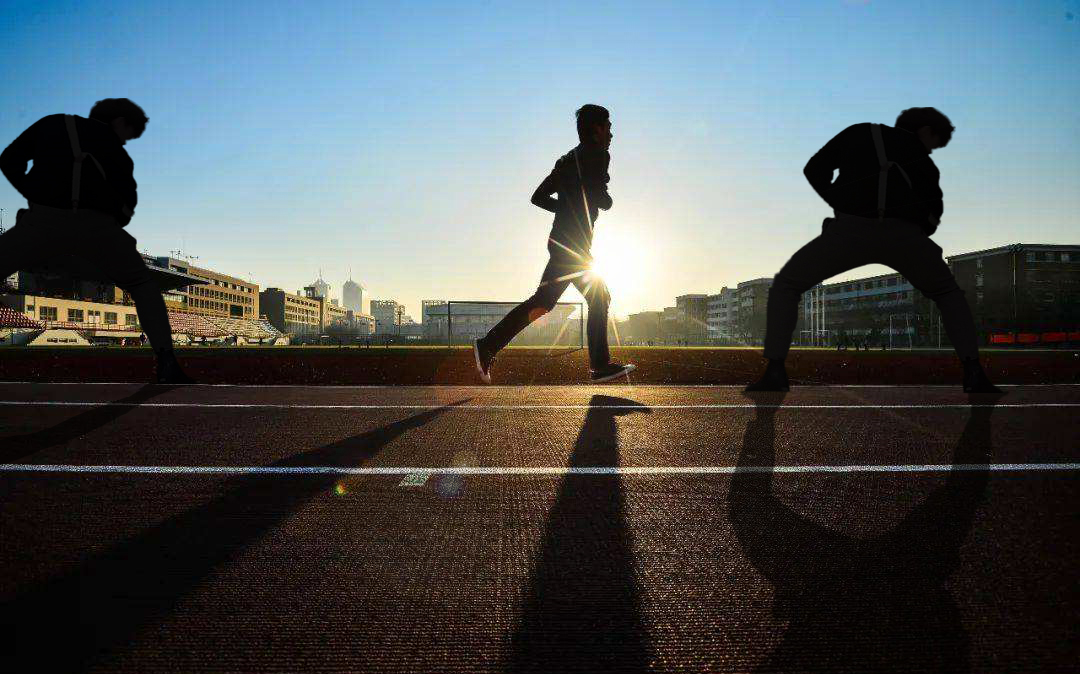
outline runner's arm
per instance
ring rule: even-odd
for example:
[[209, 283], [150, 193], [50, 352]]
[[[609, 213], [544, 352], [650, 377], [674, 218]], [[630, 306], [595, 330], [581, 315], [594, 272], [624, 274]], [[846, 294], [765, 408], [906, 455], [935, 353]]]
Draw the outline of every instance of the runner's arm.
[[833, 138], [810, 159], [804, 168], [804, 175], [817, 194], [832, 207], [828, 192], [832, 186], [834, 172], [840, 165], [840, 159], [846, 151], [849, 143], [850, 133], [854, 127], [848, 127]]
[[556, 169], [551, 172], [538, 187], [532, 196], [531, 203], [538, 207], [556, 214], [558, 207], [559, 200], [550, 196], [558, 191], [558, 181], [556, 175]]
[[23, 197], [29, 198], [24, 190], [27, 163], [33, 159], [36, 142], [36, 137], [44, 120], [44, 118], [27, 129], [6, 148], [0, 155], [0, 169], [11, 184]]

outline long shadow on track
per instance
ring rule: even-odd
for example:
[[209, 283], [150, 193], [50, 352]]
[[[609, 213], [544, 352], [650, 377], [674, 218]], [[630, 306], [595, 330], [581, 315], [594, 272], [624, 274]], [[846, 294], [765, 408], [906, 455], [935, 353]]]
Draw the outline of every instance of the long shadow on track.
[[[0, 657], [16, 659], [2, 671], [80, 671], [120, 653], [140, 628], [165, 618], [177, 602], [192, 591], [202, 579], [334, 484], [338, 477], [332, 475], [292, 476], [285, 482], [264, 476], [243, 477], [233, 480], [235, 489], [211, 502], [168, 519], [152, 529], [120, 543], [66, 575], [27, 592], [0, 607], [0, 624], [6, 637], [16, 640]], [[384, 446], [411, 429], [422, 426], [465, 400], [415, 415], [383, 427], [277, 461], [273, 466], [353, 466], [376, 455]]]
[[949, 472], [945, 485], [934, 492], [891, 530], [868, 540], [858, 540], [822, 526], [793, 511], [773, 493], [776, 408], [765, 406], [782, 401], [783, 394], [756, 394], [756, 415], [746, 428], [743, 445], [729, 495], [730, 516], [739, 541], [749, 560], [775, 588], [775, 612], [788, 626], [778, 645], [757, 671], [849, 671], [948, 672], [954, 674], [970, 671], [970, 644], [958, 610], [945, 584], [959, 562], [959, 549], [968, 534], [987, 487], [991, 449], [991, 407], [973, 407], [954, 454], [953, 463], [975, 465], [982, 469]]
[[[523, 608], [523, 617], [510, 641], [509, 672], [647, 672], [651, 653], [642, 616], [641, 602], [634, 572], [634, 552], [625, 513], [625, 496], [621, 481], [617, 476], [565, 475], [549, 516]], [[625, 399], [594, 394], [569, 462], [570, 467], [616, 466], [619, 462], [619, 445], [615, 417], [638, 412], [651, 412], [647, 406]], [[612, 405], [632, 406], [624, 409], [604, 409]]]
[[166, 385], [146, 385], [125, 398], [87, 410], [55, 426], [24, 435], [1, 438], [4, 447], [0, 451], [0, 464], [13, 462], [47, 448], [64, 445], [77, 438], [110, 424], [123, 415], [137, 408], [139, 404], [172, 390], [178, 387]]

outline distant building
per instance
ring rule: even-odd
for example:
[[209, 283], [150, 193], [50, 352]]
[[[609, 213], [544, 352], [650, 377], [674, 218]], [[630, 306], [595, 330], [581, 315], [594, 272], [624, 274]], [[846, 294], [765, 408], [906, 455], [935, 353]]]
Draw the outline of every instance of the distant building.
[[364, 288], [362, 284], [356, 282], [351, 278], [344, 283], [342, 290], [342, 305], [346, 308], [358, 314], [364, 313], [363, 296], [364, 292]]
[[773, 279], [769, 276], [742, 282], [738, 284], [735, 291], [736, 309], [733, 338], [737, 339], [744, 343], [757, 344], [762, 344], [764, 340], [766, 324], [766, 311], [769, 291], [773, 283]]
[[371, 300], [370, 304], [371, 310], [371, 314], [375, 321], [375, 334], [379, 335], [390, 334], [395, 334], [399, 319], [399, 314], [403, 310], [403, 306], [394, 300]]
[[645, 311], [628, 315], [624, 328], [619, 328], [624, 332], [621, 336], [625, 343], [643, 344], [660, 339], [661, 320], [662, 312], [656, 311]]
[[987, 337], [992, 333], [1056, 333], [1080, 330], [1080, 245], [1013, 244], [996, 248], [950, 256], [947, 260], [973, 311], [980, 333]]
[[707, 300], [707, 338], [711, 340], [732, 340], [734, 335], [734, 323], [736, 315], [736, 293], [734, 289], [723, 287], [720, 292], [709, 296]]
[[313, 282], [304, 288], [312, 288], [312, 294], [308, 295], [308, 296], [316, 298], [322, 298], [328, 301], [330, 300], [330, 285], [323, 280], [320, 270], [319, 277]]
[[284, 333], [300, 337], [316, 336], [322, 332], [324, 311], [322, 299], [302, 296], [298, 294], [290, 294], [279, 288], [268, 288], [260, 293], [260, 305], [264, 316], [275, 328]]
[[252, 282], [211, 270], [195, 266], [186, 260], [167, 257], [154, 258], [156, 265], [201, 279], [201, 283], [182, 287], [163, 294], [167, 308], [174, 311], [212, 316], [238, 318], [258, 319], [261, 315], [259, 303], [260, 293], [259, 286]]
[[680, 313], [683, 323], [678, 338], [696, 344], [703, 344], [707, 337], [708, 294], [687, 294], [676, 297], [676, 306]]

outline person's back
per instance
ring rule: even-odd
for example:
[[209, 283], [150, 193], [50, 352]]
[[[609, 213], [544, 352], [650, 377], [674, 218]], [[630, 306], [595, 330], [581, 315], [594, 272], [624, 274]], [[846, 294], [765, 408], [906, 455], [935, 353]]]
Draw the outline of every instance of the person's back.
[[[940, 174], [926, 147], [916, 134], [906, 129], [868, 123], [851, 125], [837, 135], [809, 160], [804, 170], [807, 179], [822, 198], [837, 212], [867, 218], [879, 218], [880, 159], [872, 128], [876, 125], [881, 136], [884, 155], [890, 165], [886, 178], [884, 217], [917, 223], [932, 234], [943, 212], [943, 198], [939, 184]], [[838, 174], [833, 181], [834, 169]]]
[[[44, 117], [30, 127], [0, 154], [0, 168], [8, 179], [29, 202], [55, 208], [72, 209], [72, 176], [75, 159], [67, 122], [68, 116], [73, 120], [78, 148], [87, 155], [80, 172], [78, 207], [116, 216], [122, 224], [126, 224], [137, 203], [137, 189], [133, 174], [133, 163], [123, 146], [123, 141], [109, 125], [101, 121], [72, 115], [55, 114]], [[26, 166], [30, 159], [34, 164], [27, 173]]]

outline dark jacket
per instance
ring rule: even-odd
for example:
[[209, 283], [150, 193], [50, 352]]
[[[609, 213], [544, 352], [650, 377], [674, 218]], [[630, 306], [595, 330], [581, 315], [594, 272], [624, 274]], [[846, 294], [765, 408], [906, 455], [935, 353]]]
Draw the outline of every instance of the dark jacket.
[[[555, 213], [551, 238], [580, 252], [588, 252], [592, 239], [592, 228], [598, 216], [599, 210], [609, 210], [613, 203], [608, 192], [610, 153], [590, 144], [579, 144], [576, 148], [559, 158], [551, 172], [534, 193], [533, 204]], [[578, 173], [578, 163], [580, 163], [581, 179]], [[559, 194], [557, 199], [550, 197], [555, 193]], [[589, 204], [586, 211], [584, 201]], [[584, 200], [582, 192], [584, 185]]]
[[[72, 208], [72, 171], [74, 158], [63, 114], [45, 116], [27, 129], [0, 154], [0, 170], [18, 192], [30, 202], [58, 208]], [[123, 225], [131, 219], [125, 214], [124, 206], [132, 213], [137, 203], [137, 185], [133, 175], [133, 162], [115, 132], [106, 123], [75, 116], [75, 123], [81, 150], [92, 155], [104, 171], [104, 178], [92, 159], [85, 159], [81, 170], [79, 208], [91, 209], [116, 216]], [[28, 174], [26, 168], [29, 161], [34, 161]]]
[[[878, 218], [879, 161], [869, 122], [850, 126], [832, 139], [811, 158], [804, 169], [805, 176], [817, 193], [837, 212], [871, 218]], [[933, 233], [943, 212], [943, 195], [939, 185], [940, 174], [929, 153], [915, 134], [905, 130], [882, 125], [881, 132], [887, 160], [897, 163], [912, 181], [910, 186], [896, 166], [888, 171], [885, 217], [902, 219], [917, 223], [929, 234]], [[837, 168], [840, 173], [833, 182], [833, 173]]]

